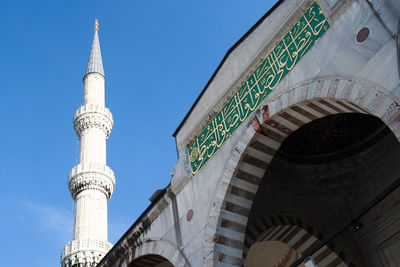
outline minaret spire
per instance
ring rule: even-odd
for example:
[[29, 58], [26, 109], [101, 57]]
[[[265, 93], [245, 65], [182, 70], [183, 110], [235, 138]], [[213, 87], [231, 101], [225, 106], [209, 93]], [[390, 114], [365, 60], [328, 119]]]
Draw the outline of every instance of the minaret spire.
[[97, 17], [95, 20], [95, 32], [97, 32], [99, 28], [98, 27], [99, 25]]
[[83, 104], [76, 112], [74, 118], [74, 129], [80, 141], [80, 147], [79, 164], [72, 168], [68, 180], [68, 186], [75, 203], [75, 216], [73, 241], [67, 243], [62, 253], [61, 267], [94, 267], [110, 249], [112, 245], [108, 241], [107, 208], [107, 204], [113, 192], [115, 184], [114, 172], [106, 165], [106, 142], [111, 132], [113, 125], [113, 118], [109, 109], [105, 107], [105, 80], [98, 36], [98, 23], [96, 18], [94, 37], [87, 67], [83, 80], [84, 86], [84, 95]]
[[85, 76], [90, 73], [98, 73], [104, 76], [105, 78], [104, 72], [101, 53], [99, 38], [98, 36], [99, 24], [97, 19], [95, 19], [95, 23], [94, 36], [92, 44], [92, 46], [89, 58], [86, 71]]

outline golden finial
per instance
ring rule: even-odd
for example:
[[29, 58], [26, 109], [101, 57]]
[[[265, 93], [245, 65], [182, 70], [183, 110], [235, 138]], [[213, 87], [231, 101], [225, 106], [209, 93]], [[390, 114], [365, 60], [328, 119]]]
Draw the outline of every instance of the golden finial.
[[97, 17], [95, 20], [95, 32], [99, 31], [98, 30], [99, 23], [98, 22]]

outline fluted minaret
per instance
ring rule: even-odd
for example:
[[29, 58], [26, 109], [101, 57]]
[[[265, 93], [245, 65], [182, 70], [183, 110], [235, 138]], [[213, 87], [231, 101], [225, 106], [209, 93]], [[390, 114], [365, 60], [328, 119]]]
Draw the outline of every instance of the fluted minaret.
[[110, 135], [113, 124], [112, 114], [105, 106], [105, 79], [98, 35], [98, 23], [96, 19], [94, 37], [86, 72], [83, 79], [84, 87], [84, 99], [83, 104], [76, 112], [74, 118], [74, 128], [80, 140], [80, 149], [79, 164], [74, 167], [69, 174], [68, 186], [75, 203], [74, 237], [72, 242], [68, 242], [63, 251], [61, 261], [62, 267], [80, 267], [95, 266], [110, 249], [112, 245], [108, 242], [107, 217], [107, 203], [112, 194], [115, 183], [114, 173], [106, 164], [106, 140]]

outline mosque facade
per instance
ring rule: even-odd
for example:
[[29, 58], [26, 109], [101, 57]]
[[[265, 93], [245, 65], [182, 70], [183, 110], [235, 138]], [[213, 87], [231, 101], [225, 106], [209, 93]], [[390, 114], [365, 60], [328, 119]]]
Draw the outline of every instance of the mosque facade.
[[[280, 0], [229, 50], [186, 116], [173, 135], [176, 139], [178, 158], [170, 183], [166, 188], [158, 189], [150, 198], [151, 204], [101, 260], [97, 267], [172, 266], [307, 266], [400, 266], [400, 62], [400, 2], [396, 0]], [[103, 128], [89, 127], [76, 131], [81, 140], [81, 164], [92, 161], [91, 155], [85, 155], [85, 131], [94, 131], [89, 137], [100, 142], [94, 149], [102, 149], [112, 127], [112, 118], [105, 110], [102, 115], [110, 127]], [[79, 173], [85, 173], [83, 167], [70, 175], [70, 188], [77, 205], [74, 242], [84, 236], [85, 226], [77, 227], [77, 219], [81, 214], [79, 195], [86, 196], [85, 186], [77, 187]], [[111, 195], [115, 177], [109, 172], [97, 193], [100, 205], [106, 210], [106, 200]], [[104, 85], [104, 73], [97, 71], [85, 75], [85, 102], [87, 85], [92, 76], [102, 80], [95, 85]], [[63, 266], [70, 266], [70, 259], [82, 259], [70, 248], [63, 257]], [[93, 96], [95, 106], [104, 109], [104, 95]], [[96, 233], [98, 240], [104, 240], [104, 227]], [[75, 120], [75, 129], [81, 129], [78, 111]], [[105, 155], [101, 161], [105, 169]]]

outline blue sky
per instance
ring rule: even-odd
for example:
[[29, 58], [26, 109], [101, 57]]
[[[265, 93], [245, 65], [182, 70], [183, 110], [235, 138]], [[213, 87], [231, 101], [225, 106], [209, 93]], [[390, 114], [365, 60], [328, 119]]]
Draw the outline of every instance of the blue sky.
[[243, 1], [235, 0], [193, 1], [173, 0], [167, 1], [2, 1], [0, 11], [0, 102], [1, 122], [0, 171], [1, 185], [0, 189], [1, 231], [0, 254], [3, 266], [11, 267], [28, 265], [42, 267], [59, 266], [60, 254], [66, 242], [72, 240], [74, 204], [67, 187], [67, 179], [70, 169], [77, 164], [79, 141], [72, 127], [72, 118], [75, 111], [82, 103], [83, 86], [82, 81], [90, 51], [95, 16], [99, 19], [100, 27], [99, 33], [106, 79], [106, 105], [113, 113], [115, 125], [107, 144], [107, 162], [116, 174], [117, 183], [113, 196], [109, 202], [109, 240], [114, 244], [150, 203], [148, 199], [156, 189], [165, 187], [169, 183], [176, 158], [175, 144], [172, 134], [180, 123], [230, 47], [265, 13], [270, 9], [275, 1], [259, 0]]

